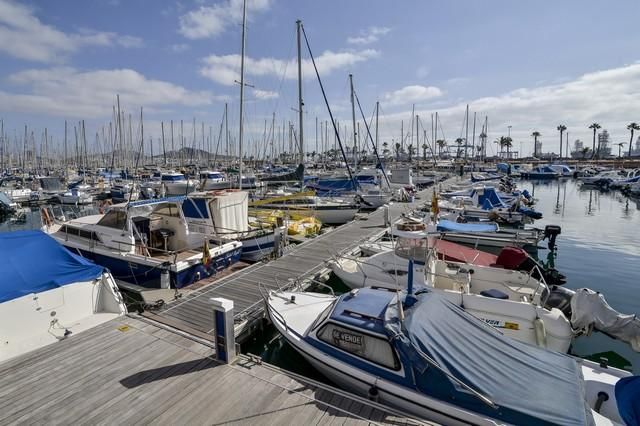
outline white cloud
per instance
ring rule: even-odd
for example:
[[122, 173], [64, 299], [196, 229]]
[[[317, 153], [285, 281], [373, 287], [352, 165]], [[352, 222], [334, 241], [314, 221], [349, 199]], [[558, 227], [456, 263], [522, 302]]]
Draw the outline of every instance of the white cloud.
[[391, 31], [391, 29], [387, 27], [378, 27], [372, 26], [365, 30], [361, 31], [358, 36], [350, 37], [347, 40], [348, 43], [361, 45], [370, 44], [378, 41], [380, 37], [385, 35]]
[[[584, 74], [578, 78], [568, 82], [532, 88], [520, 88], [498, 96], [486, 97], [468, 101], [471, 114], [476, 111], [481, 124], [487, 114], [489, 123], [489, 136], [491, 140], [507, 133], [507, 126], [512, 126], [511, 135], [514, 139], [514, 149], [519, 150], [522, 141], [524, 153], [532, 153], [533, 141], [530, 135], [534, 129], [542, 133], [543, 151], [558, 151], [558, 138], [557, 125], [562, 123], [568, 127], [571, 145], [578, 137], [591, 147], [592, 132], [587, 126], [594, 121], [609, 131], [613, 142], [628, 142], [630, 136], [625, 126], [632, 121], [640, 121], [640, 105], [637, 101], [640, 97], [640, 62], [632, 65]], [[459, 123], [463, 120], [467, 101], [437, 109], [448, 139], [460, 132]], [[389, 131], [395, 130], [401, 119], [407, 120], [412, 113], [408, 110], [387, 116]], [[433, 111], [424, 109], [415, 111], [422, 117], [429, 117]]]
[[143, 46], [141, 38], [125, 35], [120, 35], [110, 32], [98, 32], [90, 30], [83, 30], [77, 33], [67, 34], [49, 25], [44, 24], [36, 17], [31, 9], [24, 5], [8, 0], [0, 0], [0, 50], [19, 59], [41, 62], [60, 62], [65, 56], [75, 52], [84, 46], [108, 46], [119, 45], [126, 48]]
[[[219, 35], [225, 31], [229, 26], [242, 20], [242, 0], [224, 0], [223, 2], [210, 6], [202, 6], [197, 9], [190, 11], [179, 17], [179, 22], [180, 26], [179, 33], [185, 37], [191, 39], [200, 39], [214, 37]], [[253, 13], [265, 11], [269, 9], [271, 4], [271, 0], [249, 0], [247, 3], [247, 12], [248, 16]]]
[[[205, 64], [200, 70], [201, 75], [221, 84], [228, 85], [233, 85], [235, 80], [239, 80], [240, 55], [234, 54], [230, 55], [211, 55], [203, 59]], [[285, 60], [273, 58], [262, 58], [256, 59], [245, 56], [245, 71], [248, 76], [269, 76], [278, 78], [297, 79], [297, 63], [295, 59]], [[371, 48], [362, 51], [346, 52], [340, 52], [326, 51], [316, 58], [316, 64], [321, 75], [326, 75], [338, 69], [348, 67], [360, 62], [376, 57], [379, 53]], [[302, 62], [303, 78], [309, 78], [315, 75], [312, 62], [307, 59]]]
[[109, 117], [116, 94], [120, 95], [121, 100], [145, 107], [170, 107], [174, 105], [192, 107], [211, 104], [214, 97], [208, 92], [196, 92], [168, 82], [149, 79], [132, 69], [117, 69], [82, 72], [69, 67], [38, 69], [22, 71], [9, 76], [8, 81], [18, 86], [26, 86], [29, 92], [20, 94], [0, 91], [0, 108], [5, 110], [59, 116], [86, 118]]
[[263, 100], [275, 99], [279, 97], [279, 93], [274, 91], [263, 90], [257, 89], [253, 89], [253, 93], [256, 99]]
[[403, 105], [424, 102], [442, 96], [443, 92], [439, 88], [432, 86], [410, 85], [392, 92], [386, 93], [383, 98], [386, 103], [393, 105]]

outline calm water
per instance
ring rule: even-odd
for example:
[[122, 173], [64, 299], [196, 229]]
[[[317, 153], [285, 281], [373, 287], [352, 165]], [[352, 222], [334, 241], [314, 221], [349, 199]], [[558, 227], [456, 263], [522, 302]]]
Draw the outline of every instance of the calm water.
[[[616, 191], [602, 192], [597, 189], [582, 186], [572, 179], [548, 182], [521, 181], [519, 187], [530, 190], [538, 200], [536, 207], [544, 213], [544, 218], [536, 222], [536, 226], [555, 224], [562, 226], [562, 233], [558, 238], [558, 255], [556, 259], [556, 267], [567, 276], [567, 287], [573, 289], [585, 287], [602, 292], [611, 306], [622, 313], [635, 314], [640, 313], [640, 222], [640, 200], [628, 198]], [[591, 336], [577, 339], [573, 349], [576, 354], [583, 355], [610, 350], [617, 352], [631, 362], [635, 373], [640, 373], [640, 355], [624, 344], [599, 333], [595, 333]], [[548, 250], [539, 253], [543, 259]]]

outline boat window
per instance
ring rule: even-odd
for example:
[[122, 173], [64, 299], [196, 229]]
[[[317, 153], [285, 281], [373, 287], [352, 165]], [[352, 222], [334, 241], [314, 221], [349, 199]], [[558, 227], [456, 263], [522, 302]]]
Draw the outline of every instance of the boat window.
[[60, 231], [68, 235], [72, 235], [81, 237], [87, 239], [99, 241], [98, 236], [92, 231], [88, 231], [81, 229], [64, 225], [63, 225]]
[[179, 217], [180, 215], [177, 206], [174, 204], [164, 204], [153, 211], [154, 214], [172, 217]]
[[319, 339], [335, 347], [365, 359], [371, 362], [393, 370], [400, 370], [400, 365], [398, 359], [394, 351], [389, 342], [383, 339], [340, 326], [334, 323], [326, 323], [317, 334]]
[[118, 229], [122, 230], [126, 228], [127, 215], [125, 211], [117, 209], [112, 209], [106, 213], [103, 217], [96, 225]]

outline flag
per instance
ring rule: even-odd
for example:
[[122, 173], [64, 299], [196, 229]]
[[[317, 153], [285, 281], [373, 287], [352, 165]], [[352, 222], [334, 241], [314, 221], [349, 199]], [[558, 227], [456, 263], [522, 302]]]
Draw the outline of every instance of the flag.
[[434, 220], [437, 220], [437, 217], [439, 213], [438, 198], [436, 191], [434, 189], [432, 196], [431, 204], [431, 208], [434, 218]]
[[208, 267], [211, 260], [211, 256], [210, 256], [208, 240], [205, 239], [203, 247], [203, 251], [202, 262], [205, 267]]

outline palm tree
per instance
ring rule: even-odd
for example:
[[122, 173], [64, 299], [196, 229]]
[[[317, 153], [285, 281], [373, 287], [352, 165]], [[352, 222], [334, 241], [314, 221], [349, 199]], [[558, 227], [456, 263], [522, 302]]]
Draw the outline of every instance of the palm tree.
[[562, 153], [563, 135], [564, 131], [568, 130], [567, 129], [566, 125], [561, 124], [557, 126], [557, 129], [560, 133], [560, 146], [559, 157], [562, 158]]
[[401, 148], [401, 144], [399, 143], [397, 143], [395, 144], [396, 160], [399, 161], [399, 157]]
[[622, 146], [626, 144], [627, 143], [624, 142], [616, 144], [619, 148], [619, 158], [621, 158], [621, 150]]
[[582, 153], [582, 158], [585, 159], [587, 154], [590, 150], [591, 149], [587, 147], [583, 147], [585, 148], [582, 148], [580, 152]]
[[457, 151], [456, 157], [459, 158], [461, 154], [462, 150], [461, 149], [462, 144], [464, 141], [464, 139], [462, 138], [457, 138], [455, 141], [458, 146]]
[[423, 143], [422, 147], [423, 153], [423, 161], [426, 161], [426, 154], [428, 146], [426, 143]]
[[592, 129], [593, 131], [593, 138], [592, 153], [592, 157], [596, 155], [596, 145], [595, 147], [596, 134], [597, 130], [601, 128], [601, 127], [597, 122], [593, 122], [588, 128]]
[[541, 135], [541, 133], [537, 131], [533, 131], [535, 132], [532, 132], [531, 136], [534, 137], [534, 152], [533, 156], [536, 157], [537, 157], [537, 148], [538, 144], [537, 143], [538, 137], [542, 136]]
[[631, 157], [632, 147], [634, 132], [636, 130], [640, 130], [640, 126], [636, 123], [634, 121], [627, 126], [628, 131], [629, 129], [631, 133], [629, 145], [629, 154], [628, 152], [629, 157]]
[[382, 152], [384, 157], [386, 157], [389, 153], [388, 147], [388, 143], [387, 142], [383, 142], [382, 147], [383, 145], [383, 152]]
[[482, 156], [482, 154], [484, 151], [486, 145], [486, 141], [487, 135], [484, 131], [481, 133], [480, 133], [479, 137], [481, 141], [481, 146], [479, 150], [480, 156]]
[[408, 161], [411, 162], [412, 160], [412, 155], [414, 154], [415, 150], [412, 144], [410, 144], [407, 146], [408, 156]]
[[439, 156], [443, 155], [442, 154], [442, 150], [446, 147], [446, 142], [444, 139], [440, 139], [436, 141], [436, 143], [439, 149]]
[[501, 137], [501, 139], [504, 138], [504, 146], [506, 147], [507, 151], [507, 158], [510, 158], [510, 149], [512, 146], [513, 145], [512, 142], [513, 141], [511, 137], [509, 136], [505, 137]]

